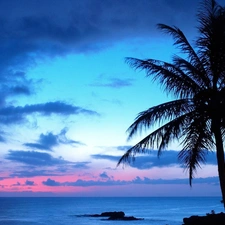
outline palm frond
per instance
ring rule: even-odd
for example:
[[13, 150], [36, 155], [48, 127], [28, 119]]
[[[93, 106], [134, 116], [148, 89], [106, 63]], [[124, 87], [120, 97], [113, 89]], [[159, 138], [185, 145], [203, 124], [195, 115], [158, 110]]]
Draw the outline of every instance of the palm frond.
[[157, 27], [161, 30], [167, 34], [171, 35], [175, 41], [174, 44], [175, 45], [176, 45], [181, 49], [183, 53], [187, 53], [191, 61], [198, 62], [199, 64], [201, 63], [199, 58], [198, 57], [196, 53], [189, 42], [184, 34], [178, 27], [174, 26], [170, 26], [163, 24], [158, 24]]
[[172, 141], [176, 139], [178, 140], [182, 135], [184, 127], [187, 125], [186, 123], [190, 113], [185, 114], [174, 119], [162, 126], [157, 129], [148, 135], [139, 142], [134, 146], [127, 151], [120, 159], [117, 165], [118, 166], [119, 165], [123, 162], [124, 164], [128, 164], [132, 161], [133, 161], [137, 153], [138, 154], [147, 153], [150, 149], [154, 149], [155, 146], [158, 150], [158, 156], [160, 156], [163, 149], [165, 149]]
[[194, 109], [192, 103], [193, 102], [188, 99], [179, 99], [181, 100], [176, 100], [164, 103], [150, 108], [144, 111], [139, 113], [134, 122], [127, 130], [129, 134], [128, 136], [128, 140], [132, 138], [138, 131], [141, 133], [143, 129], [150, 129], [153, 125], [157, 124], [160, 126], [163, 122], [172, 120], [182, 115], [190, 112]]
[[197, 82], [195, 81], [190, 77], [186, 75], [184, 71], [172, 64], [163, 61], [151, 59], [146, 60], [142, 60], [133, 58], [126, 58], [126, 62], [132, 67], [136, 69], [146, 70], [147, 76], [152, 76], [152, 80], [155, 81], [157, 80], [164, 88], [164, 90], [168, 93], [172, 93], [179, 98], [185, 98], [190, 97], [194, 94], [192, 93], [197, 93], [201, 88]]
[[206, 83], [204, 84], [208, 86], [210, 81], [207, 76], [207, 74], [202, 62], [198, 55], [193, 48], [182, 31], [178, 28], [175, 26], [172, 27], [164, 24], [157, 24], [158, 28], [167, 34], [171, 35], [175, 41], [174, 44], [175, 45], [179, 47], [183, 53], [185, 53], [188, 55], [188, 59], [193, 66], [197, 68], [201, 72], [202, 76], [201, 75], [202, 82], [200, 83]]
[[211, 85], [209, 78], [208, 81], [203, 81], [202, 77], [206, 76], [202, 73], [202, 71], [198, 69], [198, 68], [193, 65], [188, 61], [176, 55], [173, 58], [173, 62], [176, 67], [181, 69], [181, 70], [185, 71], [185, 74], [192, 79], [201, 87], [211, 88], [210, 87], [210, 83]]
[[186, 170], [188, 170], [189, 174], [189, 183], [191, 187], [192, 185], [192, 181], [196, 172], [198, 168], [201, 168], [201, 163], [205, 163], [206, 159], [205, 154], [206, 154], [205, 149], [198, 148], [198, 146], [194, 147], [196, 148], [190, 149], [183, 149], [179, 152], [178, 157], [179, 161], [184, 164]]
[[[189, 124], [183, 131], [183, 136], [186, 136], [185, 137], [182, 143], [183, 147], [183, 149], [179, 152], [178, 157], [179, 161], [183, 164], [186, 170], [188, 170], [189, 174], [189, 182], [191, 186], [192, 184], [192, 180], [194, 176], [194, 173], [198, 170], [196, 169], [201, 168], [201, 164], [204, 164], [206, 161], [206, 155], [210, 148], [211, 150], [214, 145], [214, 141], [210, 130], [210, 124], [206, 118], [199, 116], [201, 117], [194, 117], [195, 119], [189, 122], [188, 124]], [[193, 116], [192, 117], [189, 118], [193, 118]]]
[[[216, 84], [218, 86], [217, 82], [221, 83], [224, 81], [225, 71], [225, 65], [224, 61], [225, 57], [225, 9], [219, 5], [213, 0], [206, 0], [200, 9], [198, 13], [199, 23], [200, 24], [198, 28], [200, 34], [196, 42], [199, 49], [198, 54], [202, 61], [205, 66], [207, 73], [211, 80], [212, 84], [215, 88]], [[218, 81], [221, 79], [222, 77], [222, 81]]]

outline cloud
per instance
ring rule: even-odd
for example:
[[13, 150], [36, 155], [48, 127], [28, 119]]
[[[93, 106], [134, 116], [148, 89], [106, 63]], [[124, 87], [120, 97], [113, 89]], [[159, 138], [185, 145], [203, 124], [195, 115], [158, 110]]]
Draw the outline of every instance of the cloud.
[[[53, 147], [54, 146], [59, 145], [60, 141], [61, 143], [60, 137], [62, 133], [61, 133], [58, 135], [54, 135], [53, 133], [49, 132], [50, 133], [45, 134], [47, 135], [41, 134], [39, 138], [40, 143], [41, 143], [49, 148]], [[64, 130], [63, 132], [62, 130], [65, 139], [66, 139], [65, 134]]]
[[13, 187], [14, 186], [36, 186], [35, 182], [34, 181], [26, 180], [23, 184], [19, 182], [18, 182], [15, 184], [10, 185]]
[[[142, 180], [141, 178], [137, 176], [132, 182], [132, 183], [139, 184], [189, 184], [189, 180], [187, 178], [181, 179], [180, 178], [174, 179], [152, 179], [145, 177]], [[195, 178], [193, 181], [194, 184], [204, 183], [213, 184], [219, 184], [219, 180], [218, 177], [207, 177], [205, 178]]]
[[103, 179], [110, 179], [110, 178], [106, 172], [101, 173], [99, 176], [99, 177]]
[[61, 144], [71, 144], [82, 145], [84, 144], [78, 141], [71, 140], [66, 137], [66, 134], [68, 130], [67, 128], [63, 128], [60, 133], [55, 135], [51, 132], [49, 132], [46, 134], [40, 134], [38, 141], [35, 143], [25, 143], [24, 145], [30, 148], [34, 148], [36, 149], [43, 150], [52, 151], [52, 147], [57, 146]]
[[25, 143], [24, 145], [32, 149], [47, 150], [52, 151], [51, 148], [46, 145], [44, 145], [36, 143]]
[[26, 180], [25, 183], [26, 186], [34, 186], [35, 184], [35, 182], [34, 181]]
[[65, 186], [60, 184], [62, 183], [59, 182], [56, 182], [56, 181], [49, 178], [47, 180], [42, 182], [44, 185], [49, 186]]
[[[36, 152], [28, 152], [20, 151], [16, 153], [9, 152], [5, 158], [13, 162], [12, 170], [9, 170], [7, 175], [0, 177], [0, 181], [9, 178], [22, 178], [45, 177], [64, 176], [65, 174], [69, 175], [73, 175], [78, 172], [83, 171], [90, 169], [90, 162], [72, 162], [64, 160], [61, 158], [53, 158], [51, 155], [47, 154], [48, 157], [45, 156], [45, 153], [36, 154]], [[14, 164], [17, 163], [22, 163], [20, 164]]]
[[[30, 79], [27, 78], [25, 72], [19, 70], [9, 69], [6, 67], [8, 66], [1, 62], [0, 63], [0, 106], [3, 107], [7, 105], [7, 100], [10, 96], [11, 97], [29, 96], [36, 92], [35, 84], [40, 83], [37, 79], [36, 83], [34, 80]], [[0, 40], [1, 38], [1, 33], [0, 35]], [[0, 45], [0, 50], [1, 48], [1, 43]]]
[[[132, 180], [128, 181], [122, 180], [104, 179], [92, 180], [85, 180], [79, 179], [73, 182], [59, 182], [49, 178], [41, 183], [47, 186], [79, 186], [83, 187], [96, 186], [110, 186], [119, 185], [140, 184], [150, 185], [163, 184], [185, 184], [189, 185], [189, 180], [185, 178], [186, 179], [151, 179], [146, 177], [142, 178], [141, 178], [137, 176]], [[218, 185], [219, 181], [218, 177], [208, 177], [204, 178], [195, 178], [193, 182], [195, 184], [207, 184]]]
[[[177, 166], [182, 167], [182, 166], [178, 160], [178, 152], [180, 151], [169, 150], [165, 150], [159, 158], [157, 155], [157, 151], [155, 150], [150, 150], [148, 154], [139, 156], [136, 156], [134, 161], [131, 160], [129, 166], [142, 170], [145, 169], [150, 169], [154, 167], [170, 167]], [[95, 159], [103, 160], [104, 159], [112, 161], [116, 163], [117, 164], [122, 155], [121, 156], [117, 156], [98, 154], [96, 154], [91, 156]], [[215, 153], [211, 152], [209, 152], [206, 156], [206, 163], [212, 165], [217, 165], [217, 163]], [[120, 145], [119, 149], [127, 150], [130, 148], [127, 146], [121, 147]]]
[[[178, 160], [178, 151], [174, 151], [170, 150], [171, 151], [164, 151], [162, 155], [159, 157], [157, 157], [157, 152], [152, 153], [146, 156], [141, 156], [136, 159], [135, 160], [135, 161], [131, 163], [131, 166], [135, 168], [142, 169], [150, 169], [154, 167], [171, 167], [176, 166], [183, 167], [183, 166]], [[216, 158], [214, 153], [210, 153], [206, 156], [207, 160], [206, 163], [212, 165], [217, 165]]]
[[[53, 59], [58, 56], [63, 57], [68, 54], [77, 53], [88, 53], [94, 51], [100, 51], [121, 41], [128, 41], [131, 39], [155, 37], [161, 35], [155, 28], [155, 24], [160, 23], [166, 23], [170, 25], [176, 25], [189, 31], [193, 26], [196, 20], [194, 16], [196, 12], [198, 1], [192, 0], [187, 2], [178, 0], [169, 1], [165, 0], [152, 1], [144, 0], [128, 0], [122, 1], [100, 0], [66, 1], [56, 0], [41, 1], [35, 0], [23, 0], [19, 1], [10, 0], [6, 1], [0, 1], [0, 49], [1, 53], [0, 58], [0, 123], [7, 125], [22, 123], [26, 120], [26, 116], [35, 113], [46, 115], [56, 114], [61, 115], [68, 115], [81, 113], [96, 114], [94, 111], [71, 105], [61, 102], [49, 102], [41, 104], [18, 106], [9, 105], [9, 97], [29, 96], [36, 93], [36, 84], [43, 81], [28, 78], [26, 73], [28, 68], [35, 66], [47, 59]], [[109, 82], [97, 84], [99, 85], [115, 88], [119, 88], [131, 85], [133, 80], [117, 78], [111, 78]], [[35, 147], [40, 148], [37, 144]]]
[[[176, 25], [189, 31], [193, 28], [196, 20], [195, 16], [197, 7], [200, 1], [192, 0], [187, 2], [178, 0], [169, 1], [165, 0], [152, 1], [144, 0], [128, 0], [122, 1], [118, 0], [114, 1], [108, 0], [102, 1], [100, 0], [66, 1], [56, 0], [41, 1], [35, 0], [23, 0], [19, 1], [10, 0], [6, 1], [0, 1], [0, 23], [1, 27], [0, 36], [0, 74], [1, 87], [0, 96], [0, 105], [6, 105], [6, 100], [9, 96], [30, 95], [35, 92], [35, 81], [26, 77], [26, 70], [31, 66], [36, 66], [40, 61], [60, 56], [64, 57], [67, 54], [94, 51], [103, 49], [121, 41], [138, 38], [143, 38], [155, 37], [160, 34], [155, 28], [155, 24], [160, 23], [165, 23], [171, 25]], [[131, 81], [118, 78], [113, 78], [110, 82], [102, 85], [118, 88], [131, 85]], [[217, 1], [222, 4], [223, 0]]]
[[13, 184], [10, 186], [21, 186], [21, 183], [19, 182], [15, 183], [17, 184]]
[[81, 187], [98, 186], [103, 186], [120, 185], [124, 185], [129, 183], [125, 181], [121, 181], [105, 180], [107, 181], [100, 180], [94, 181], [96, 180], [86, 180], [78, 179], [77, 181], [73, 182], [58, 182], [49, 178], [47, 180], [42, 182], [44, 185], [49, 186], [77, 186]]
[[37, 166], [50, 166], [67, 164], [68, 162], [64, 160], [61, 158], [55, 158], [51, 156], [51, 155], [47, 153], [43, 153], [34, 151], [30, 151], [14, 150], [9, 150], [5, 158], [6, 159], [16, 162], [19, 162], [25, 164]]
[[96, 155], [91, 155], [92, 158], [102, 160], [100, 159], [106, 160], [104, 159], [108, 160], [118, 162], [120, 158], [120, 156], [105, 155], [103, 154], [94, 154]]
[[[15, 164], [12, 170], [13, 171], [9, 171], [9, 176], [0, 177], [0, 181], [9, 178], [28, 178], [44, 176], [54, 177], [55, 176], [64, 176], [65, 174], [70, 175], [74, 175], [74, 173], [90, 169], [89, 162], [72, 162], [62, 159], [62, 157], [56, 158], [52, 157], [50, 154], [41, 152], [31, 151], [15, 151], [10, 150], [4, 158], [8, 160]], [[21, 163], [21, 165], [16, 163]]]
[[113, 180], [113, 177], [107, 176], [109, 175], [105, 172], [101, 172], [97, 178], [99, 180], [86, 180], [78, 179], [77, 181], [73, 182], [59, 182], [54, 180], [50, 178], [49, 178], [45, 181], [41, 182], [45, 185], [48, 186], [84, 186], [82, 187], [89, 186], [97, 186], [102, 185], [106, 186], [111, 185], [121, 185], [127, 183], [123, 181], [117, 181]]
[[[35, 169], [33, 167], [29, 167], [29, 168], [26, 169], [28, 170], [22, 170], [18, 169], [10, 173], [9, 177], [12, 178], [31, 178], [39, 176], [53, 176], [62, 175], [56, 172], [57, 171], [52, 172], [51, 170]], [[5, 178], [7, 177], [3, 178], [3, 179], [7, 179]]]
[[6, 133], [0, 130], [0, 142], [6, 142], [6, 141], [5, 137], [4, 137]]
[[[0, 22], [1, 26], [0, 37], [0, 49], [2, 53], [0, 57], [0, 71], [6, 68], [15, 71], [23, 71], [30, 65], [34, 65], [39, 60], [43, 60], [47, 57], [63, 56], [69, 53], [95, 51], [110, 46], [116, 42], [133, 38], [148, 37], [156, 36], [155, 24], [160, 22], [179, 26], [186, 28], [193, 27], [198, 1], [193, 0], [186, 2], [178, 0], [169, 1], [165, 0], [152, 1], [144, 0], [128, 0], [122, 1], [118, 0], [114, 1], [108, 0], [103, 1], [99, 0], [82, 0], [84, 1], [56, 0], [41, 1], [35, 0], [31, 1], [27, 0], [18, 1], [10, 0], [0, 2]], [[27, 89], [28, 94], [31, 89]]]
[[126, 79], [114, 78], [110, 78], [108, 82], [105, 82], [101, 80], [99, 81], [93, 82], [95, 83], [91, 84], [91, 86], [104, 87], [108, 87], [117, 89], [125, 87], [132, 86], [133, 80], [134, 79]]
[[9, 191], [2, 192], [4, 191], [0, 192], [0, 196], [3, 197], [51, 197], [49, 196], [54, 197], [58, 197], [58, 195], [54, 193], [50, 192], [47, 192], [41, 191], [40, 192], [36, 191], [34, 192], [30, 190], [28, 191], [23, 191], [19, 192], [17, 191], [13, 191], [7, 192]]
[[72, 167], [76, 169], [88, 169], [91, 167], [87, 165], [91, 163], [89, 162], [75, 162]]
[[[64, 144], [70, 144], [81, 145], [85, 145], [85, 144], [79, 141], [72, 140], [67, 138], [66, 135], [66, 134], [68, 130], [69, 129], [65, 128], [61, 130], [61, 131], [57, 136], [58, 142]], [[99, 115], [97, 112], [96, 115]], [[95, 112], [92, 113], [95, 114]]]
[[60, 101], [55, 101], [57, 102], [50, 102], [39, 104], [28, 105], [22, 106], [12, 106], [4, 107], [0, 109], [0, 123], [5, 124], [10, 124], [21, 123], [25, 121], [26, 121], [26, 116], [30, 115], [34, 113], [38, 113], [44, 116], [50, 116], [53, 114], [64, 116], [81, 114], [92, 115], [90, 116], [96, 115], [94, 116], [99, 115], [97, 112], [83, 108], [78, 106], [74, 106]]

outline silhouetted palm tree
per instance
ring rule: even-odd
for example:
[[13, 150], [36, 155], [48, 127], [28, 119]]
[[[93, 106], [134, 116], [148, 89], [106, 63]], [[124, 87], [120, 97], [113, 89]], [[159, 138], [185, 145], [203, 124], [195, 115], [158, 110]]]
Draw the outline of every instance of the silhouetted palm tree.
[[199, 23], [198, 32], [198, 37], [195, 41], [195, 48], [193, 48], [181, 30], [175, 26], [173, 27], [162, 24], [158, 24], [158, 28], [172, 36], [176, 45], [187, 55], [187, 59], [178, 56], [174, 56], [171, 63], [153, 59], [144, 60], [133, 58], [126, 59], [130, 66], [136, 69], [141, 69], [146, 71], [148, 77], [150, 77], [161, 85], [167, 93], [172, 94], [176, 100], [157, 105], [139, 113], [134, 122], [128, 129], [128, 139], [132, 138], [138, 131], [151, 128], [159, 123], [159, 128], [150, 133], [134, 146], [129, 149], [119, 160], [118, 165], [122, 163], [130, 163], [130, 160], [135, 158], [137, 153], [147, 153], [150, 148], [157, 148], [159, 157], [162, 150], [166, 149], [172, 141], [177, 140], [182, 144], [182, 148], [178, 155], [179, 160], [183, 163], [185, 167], [189, 172], [189, 180], [191, 186], [194, 173], [201, 164], [205, 162], [207, 152], [215, 149], [218, 163], [218, 171], [223, 201], [225, 207], [225, 165], [224, 152], [225, 122], [225, 7], [220, 6], [215, 0], [204, 0], [197, 15]]

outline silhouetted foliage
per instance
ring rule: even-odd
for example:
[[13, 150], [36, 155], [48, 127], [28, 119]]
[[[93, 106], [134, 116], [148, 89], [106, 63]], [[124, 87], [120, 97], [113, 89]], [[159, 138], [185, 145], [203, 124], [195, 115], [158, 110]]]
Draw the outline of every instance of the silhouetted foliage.
[[185, 58], [175, 55], [170, 63], [154, 59], [146, 59], [126, 58], [126, 62], [135, 69], [140, 69], [146, 71], [147, 76], [158, 82], [167, 94], [174, 94], [175, 100], [157, 105], [139, 113], [134, 122], [128, 129], [128, 139], [132, 138], [138, 132], [152, 128], [159, 123], [159, 128], [150, 133], [139, 142], [127, 151], [119, 160], [118, 165], [122, 163], [130, 163], [130, 160], [134, 159], [137, 153], [146, 153], [151, 149], [157, 148], [159, 157], [163, 149], [164, 151], [172, 141], [177, 140], [181, 143], [182, 148], [178, 155], [179, 160], [189, 172], [190, 185], [192, 185], [192, 181], [194, 174], [201, 164], [205, 163], [207, 151], [216, 150], [220, 183], [223, 199], [225, 203], [225, 174], [224, 153], [225, 119], [225, 7], [220, 6], [215, 0], [204, 0], [200, 6], [197, 16], [199, 24], [198, 29], [198, 36], [193, 47], [180, 29], [174, 26], [173, 27], [162, 24], [158, 24], [159, 29], [173, 37], [174, 43], [187, 57]]

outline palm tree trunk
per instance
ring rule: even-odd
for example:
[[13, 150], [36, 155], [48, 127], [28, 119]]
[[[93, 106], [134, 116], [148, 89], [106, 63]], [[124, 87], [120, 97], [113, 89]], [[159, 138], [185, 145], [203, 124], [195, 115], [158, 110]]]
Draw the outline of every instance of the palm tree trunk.
[[216, 153], [217, 157], [218, 171], [219, 178], [221, 191], [222, 195], [222, 197], [224, 208], [225, 210], [225, 165], [224, 152], [222, 136], [221, 131], [219, 126], [216, 126], [214, 130], [215, 139], [216, 143]]

